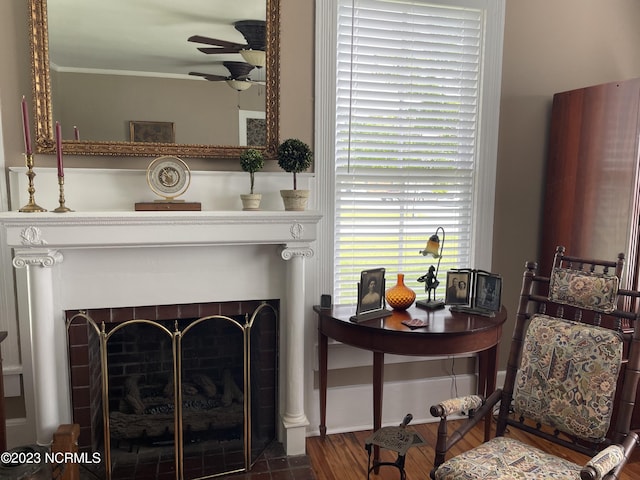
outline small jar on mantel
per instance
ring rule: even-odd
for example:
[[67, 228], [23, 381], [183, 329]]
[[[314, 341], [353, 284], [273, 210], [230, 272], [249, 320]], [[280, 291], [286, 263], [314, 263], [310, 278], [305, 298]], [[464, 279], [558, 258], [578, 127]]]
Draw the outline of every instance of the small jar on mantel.
[[385, 297], [386, 299], [387, 305], [396, 310], [402, 311], [408, 309], [414, 302], [417, 294], [410, 288], [405, 285], [404, 280], [404, 274], [400, 273], [397, 276], [397, 284], [386, 291]]

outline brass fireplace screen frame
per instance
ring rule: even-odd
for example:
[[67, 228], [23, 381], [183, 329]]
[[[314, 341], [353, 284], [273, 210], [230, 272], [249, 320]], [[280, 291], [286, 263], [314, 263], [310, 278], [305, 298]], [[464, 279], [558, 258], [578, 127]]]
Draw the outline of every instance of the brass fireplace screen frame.
[[252, 466], [251, 435], [251, 378], [250, 374], [251, 342], [251, 329], [259, 313], [266, 308], [271, 309], [275, 316], [276, 326], [278, 322], [278, 311], [267, 302], [263, 302], [251, 315], [245, 313], [244, 324], [230, 317], [222, 315], [214, 315], [202, 317], [195, 320], [180, 331], [176, 319], [173, 332], [157, 321], [142, 319], [133, 319], [119, 323], [107, 333], [105, 323], [101, 321], [100, 328], [96, 323], [84, 310], [76, 314], [66, 322], [67, 332], [74, 321], [78, 319], [84, 319], [94, 330], [100, 340], [100, 354], [102, 385], [102, 412], [104, 432], [104, 456], [103, 461], [105, 466], [106, 480], [112, 480], [112, 467], [109, 402], [109, 385], [107, 347], [108, 340], [118, 331], [132, 324], [149, 324], [161, 330], [171, 338], [173, 360], [174, 420], [175, 464], [176, 480], [184, 478], [184, 452], [182, 378], [182, 338], [189, 330], [206, 321], [215, 319], [228, 321], [241, 330], [243, 335], [243, 393], [243, 410], [244, 418], [243, 427], [244, 468], [214, 474], [198, 478], [211, 478], [250, 470]]

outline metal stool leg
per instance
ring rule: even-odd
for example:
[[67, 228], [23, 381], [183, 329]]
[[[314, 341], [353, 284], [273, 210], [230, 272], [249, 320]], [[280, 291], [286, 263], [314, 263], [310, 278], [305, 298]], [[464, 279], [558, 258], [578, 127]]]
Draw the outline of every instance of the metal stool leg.
[[[412, 418], [412, 414], [407, 414], [399, 427], [384, 427], [373, 433], [370, 437], [365, 440], [365, 448], [368, 452], [367, 473], [367, 480], [369, 480], [371, 472], [378, 469], [381, 466], [392, 466], [398, 468], [400, 475], [400, 480], [406, 480], [405, 463], [406, 452], [411, 446], [424, 444], [424, 439], [414, 432], [407, 432], [406, 427]], [[372, 458], [373, 445], [377, 445], [381, 448], [397, 452], [398, 456], [395, 462], [382, 462]]]
[[394, 462], [375, 462], [371, 465], [370, 455], [369, 458], [367, 474], [367, 480], [370, 478], [370, 474], [375, 468], [383, 466], [391, 466], [395, 467], [399, 470], [400, 474], [400, 480], [406, 480], [406, 473], [404, 467], [405, 460], [405, 456], [399, 455], [397, 460]]

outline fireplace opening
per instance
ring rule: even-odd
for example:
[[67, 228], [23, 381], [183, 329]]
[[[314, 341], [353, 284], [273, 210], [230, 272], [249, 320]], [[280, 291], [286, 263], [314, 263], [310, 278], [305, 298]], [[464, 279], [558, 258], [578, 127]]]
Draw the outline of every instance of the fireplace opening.
[[[67, 312], [69, 338], [74, 422], [81, 425], [80, 447], [86, 450], [103, 452], [105, 478], [122, 479], [128, 478], [145, 479], [172, 478], [197, 479], [248, 470], [264, 450], [276, 439], [278, 338], [277, 301], [261, 302], [251, 311], [243, 314], [194, 316], [194, 305], [178, 306], [178, 315], [138, 317], [135, 313], [128, 319], [117, 309]], [[211, 304], [197, 304], [197, 312], [210, 311]], [[155, 312], [168, 310], [158, 306]]]

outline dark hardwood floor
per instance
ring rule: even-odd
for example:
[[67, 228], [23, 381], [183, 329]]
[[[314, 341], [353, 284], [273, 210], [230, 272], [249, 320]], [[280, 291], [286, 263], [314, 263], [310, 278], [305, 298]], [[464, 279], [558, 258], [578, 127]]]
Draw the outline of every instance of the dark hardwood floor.
[[[365, 439], [371, 434], [370, 430], [366, 431], [327, 435], [323, 440], [319, 437], [309, 437], [306, 443], [308, 456], [317, 480], [365, 480], [367, 476], [367, 453], [364, 447]], [[410, 425], [409, 428], [414, 428], [426, 441], [427, 445], [414, 447], [407, 452], [405, 467], [408, 480], [427, 480], [432, 467], [434, 455], [433, 447], [436, 439], [437, 423]], [[482, 423], [455, 447], [458, 452], [480, 444], [483, 438]], [[627, 465], [620, 480], [632, 480], [640, 478], [640, 456], [637, 451], [632, 462]], [[382, 467], [377, 475], [372, 474], [370, 479], [399, 479], [398, 470], [394, 467]], [[586, 463], [586, 457], [579, 454], [562, 450], [562, 456], [576, 463]], [[381, 460], [394, 462], [398, 455], [387, 451], [381, 451]], [[539, 439], [530, 439], [529, 443], [544, 449], [548, 443]], [[525, 439], [524, 433], [516, 432], [511, 434], [514, 438]], [[554, 451], [561, 453], [556, 446]]]

